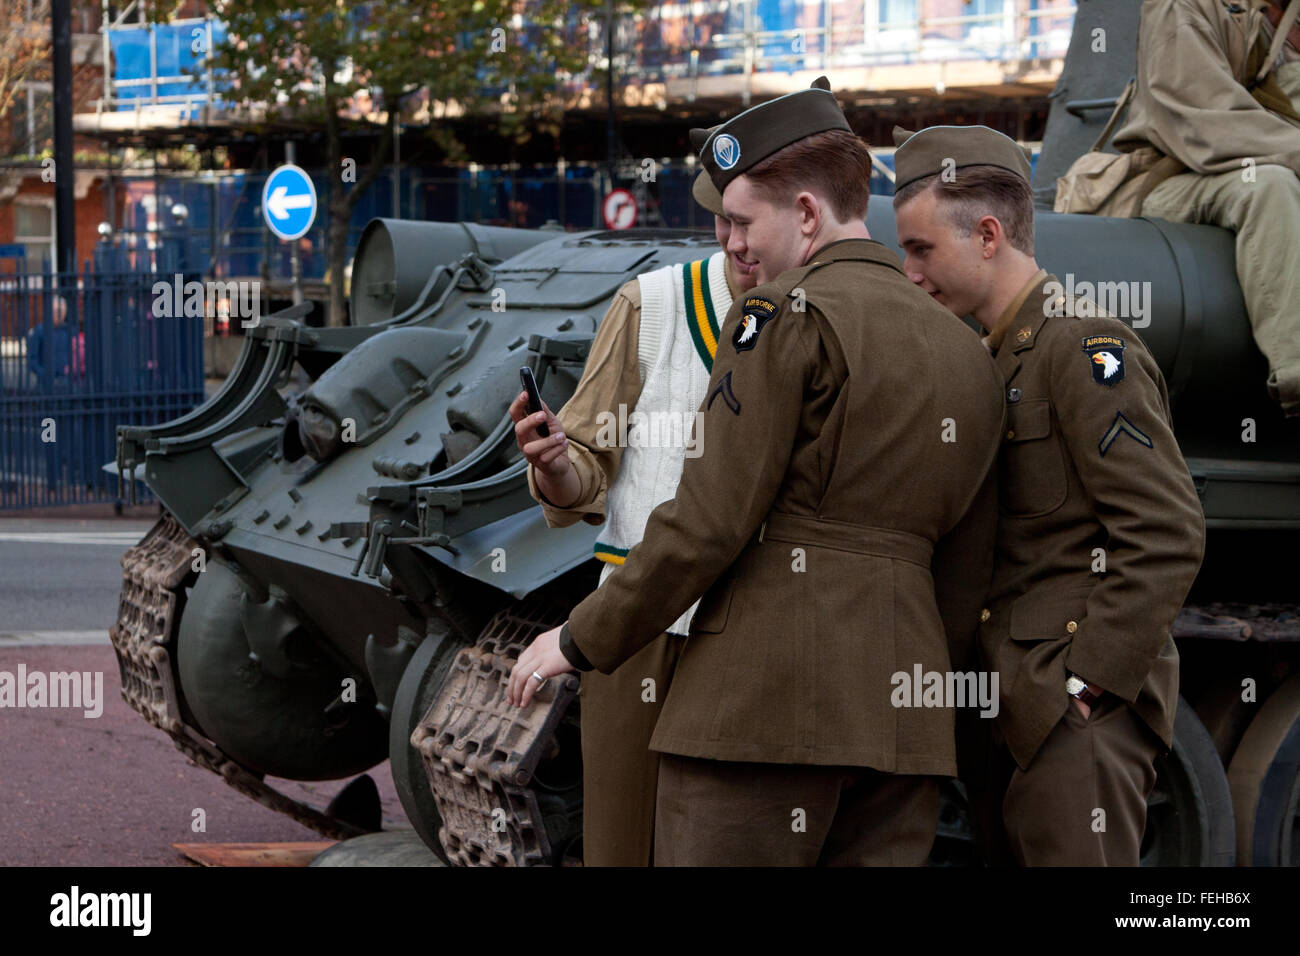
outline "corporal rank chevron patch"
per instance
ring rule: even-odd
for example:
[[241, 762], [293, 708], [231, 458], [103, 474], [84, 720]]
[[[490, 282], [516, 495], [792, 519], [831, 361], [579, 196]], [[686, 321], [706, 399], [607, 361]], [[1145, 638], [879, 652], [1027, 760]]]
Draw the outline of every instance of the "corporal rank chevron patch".
[[1148, 448], [1153, 448], [1153, 441], [1139, 429], [1119, 411], [1112, 423], [1099, 443], [1099, 453], [1103, 457], [1121, 434], [1127, 434], [1139, 443]]
[[741, 409], [741, 405], [732, 388], [731, 377], [733, 373], [729, 370], [708, 396], [706, 411], [710, 409], [715, 399], [721, 397], [724, 403], [735, 415], [739, 416]]

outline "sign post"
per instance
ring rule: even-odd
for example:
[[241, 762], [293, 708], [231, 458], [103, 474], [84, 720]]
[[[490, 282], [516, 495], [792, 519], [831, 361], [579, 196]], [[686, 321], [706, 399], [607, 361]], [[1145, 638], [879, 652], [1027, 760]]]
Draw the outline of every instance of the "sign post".
[[291, 251], [293, 266], [293, 297], [295, 304], [301, 300], [298, 250], [295, 242], [308, 232], [314, 221], [318, 204], [314, 183], [304, 170], [290, 162], [275, 169], [267, 179], [262, 193], [262, 212], [268, 228], [279, 238], [295, 244]]

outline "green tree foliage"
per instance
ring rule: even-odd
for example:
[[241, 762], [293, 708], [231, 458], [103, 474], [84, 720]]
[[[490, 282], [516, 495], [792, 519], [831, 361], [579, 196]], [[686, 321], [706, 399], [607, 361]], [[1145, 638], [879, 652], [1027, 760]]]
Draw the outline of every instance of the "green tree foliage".
[[[426, 0], [419, 2], [347, 3], [323, 0], [287, 5], [276, 0], [224, 0], [213, 5], [214, 12], [227, 26], [227, 40], [211, 53], [213, 69], [226, 72], [227, 98], [246, 111], [250, 121], [325, 129], [330, 170], [328, 250], [331, 291], [330, 324], [342, 323], [344, 298], [341, 277], [346, 263], [346, 236], [353, 207], [390, 160], [393, 135], [381, 136], [368, 164], [358, 165], [354, 182], [344, 182], [342, 134], [349, 125], [385, 123], [391, 133], [399, 121], [428, 122], [427, 132], [454, 162], [467, 157], [448, 126], [436, 120], [434, 106], [474, 118], [518, 142], [558, 128], [563, 106], [558, 86], [566, 77], [587, 69], [586, 20], [604, 24], [604, 0]], [[158, 16], [165, 20], [176, 14], [174, 10]], [[575, 17], [581, 29], [571, 29]]]

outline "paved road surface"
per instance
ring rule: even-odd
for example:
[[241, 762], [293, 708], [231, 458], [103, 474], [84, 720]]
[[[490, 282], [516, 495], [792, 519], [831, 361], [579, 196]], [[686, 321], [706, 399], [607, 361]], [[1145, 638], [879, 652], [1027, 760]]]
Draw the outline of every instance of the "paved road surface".
[[[117, 664], [106, 634], [116, 614], [121, 554], [151, 526], [152, 520], [0, 519], [0, 682], [24, 665], [28, 674], [78, 671], [102, 675], [102, 716], [88, 719], [80, 709], [0, 707], [0, 865], [188, 865], [170, 844], [196, 842], [271, 842], [322, 839], [311, 831], [235, 792], [214, 774], [191, 764], [162, 733], [151, 727], [122, 700]], [[322, 808], [347, 781], [315, 783], [270, 781], [292, 796]], [[386, 827], [405, 824], [386, 763], [370, 771], [380, 790]], [[206, 833], [191, 830], [194, 809], [206, 811]]]

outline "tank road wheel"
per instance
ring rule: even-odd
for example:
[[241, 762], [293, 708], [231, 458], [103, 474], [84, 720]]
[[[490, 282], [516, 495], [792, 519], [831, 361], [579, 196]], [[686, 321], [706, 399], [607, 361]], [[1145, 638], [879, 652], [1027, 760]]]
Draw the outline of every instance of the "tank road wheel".
[[1300, 866], [1300, 694], [1300, 674], [1294, 674], [1268, 697], [1245, 733], [1231, 762], [1228, 774], [1234, 804], [1237, 809], [1237, 838], [1243, 865], [1281, 866]]
[[421, 756], [411, 744], [411, 735], [439, 691], [460, 646], [446, 634], [430, 633], [418, 647], [404, 671], [394, 698], [390, 719], [389, 754], [395, 788], [407, 816], [420, 838], [444, 863], [448, 860], [437, 836], [442, 822]]
[[[1236, 749], [1254, 717], [1259, 713], [1259, 704], [1242, 702], [1242, 687], [1237, 677], [1231, 677], [1212, 686], [1196, 700], [1196, 709], [1199, 717], [1214, 741], [1219, 756], [1225, 767], [1229, 765]], [[1270, 688], [1260, 686], [1260, 697], [1266, 697]]]
[[1180, 696], [1175, 721], [1173, 746], [1170, 753], [1156, 760], [1156, 785], [1148, 798], [1147, 821], [1139, 860], [1143, 866], [1232, 866], [1235, 856], [1234, 821], [1229, 786], [1213, 740], [1191, 706]]
[[331, 656], [325, 653], [290, 607], [273, 599], [259, 605], [246, 599], [244, 590], [234, 572], [217, 561], [210, 561], [189, 596], [177, 635], [177, 669], [181, 692], [201, 730], [227, 755], [252, 772], [299, 780], [327, 780], [353, 776], [381, 762], [385, 755], [383, 718], [371, 707], [342, 712], [330, 706], [346, 673]]

